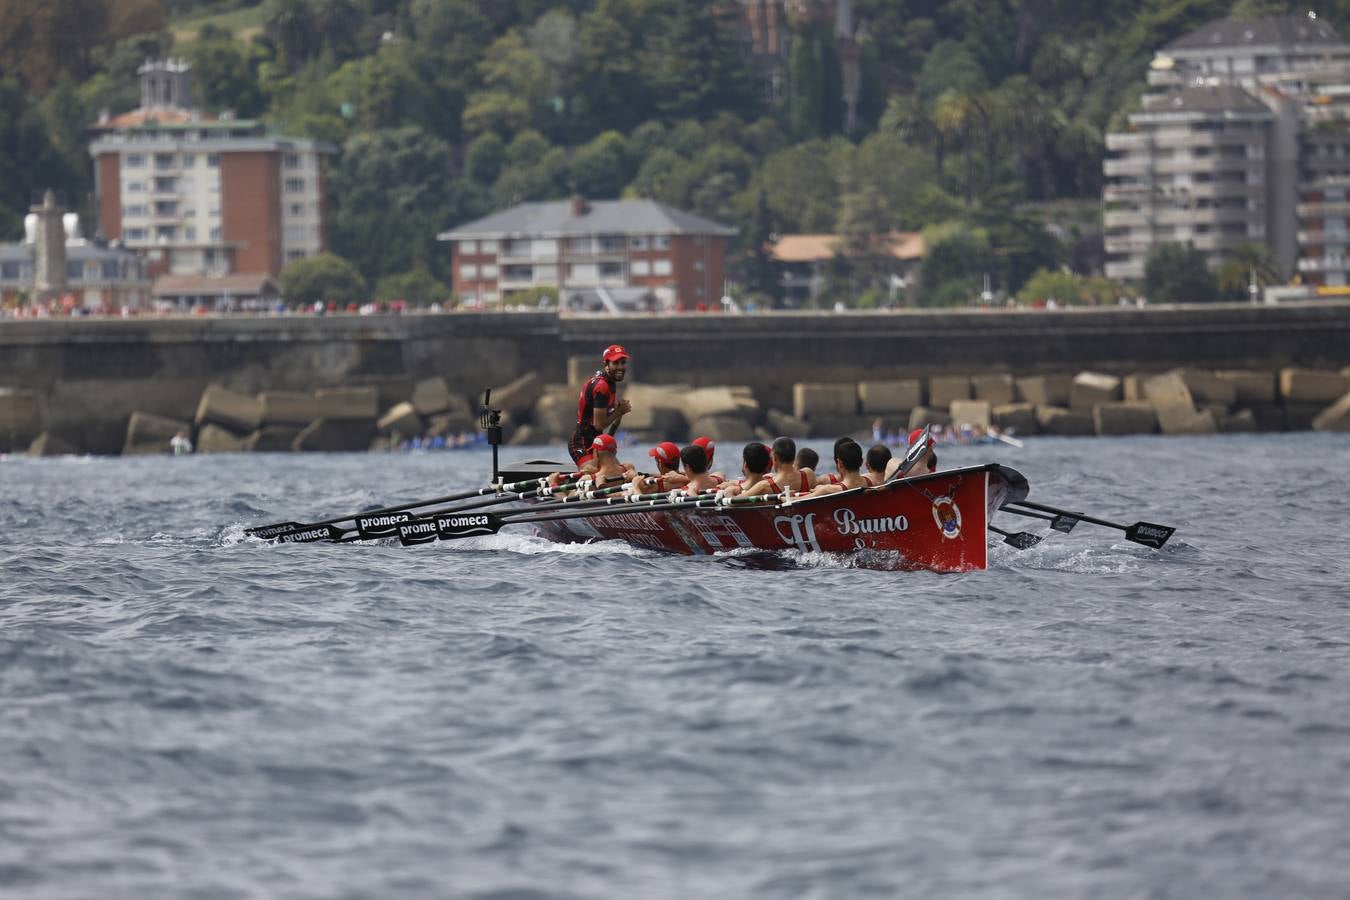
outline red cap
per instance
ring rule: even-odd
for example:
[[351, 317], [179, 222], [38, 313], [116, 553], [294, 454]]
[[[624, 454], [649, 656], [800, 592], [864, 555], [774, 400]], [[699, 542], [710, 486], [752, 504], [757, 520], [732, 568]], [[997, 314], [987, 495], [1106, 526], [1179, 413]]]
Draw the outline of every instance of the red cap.
[[925, 432], [925, 428], [917, 428], [910, 432], [908, 439], [908, 445], [913, 446]]
[[620, 345], [616, 344], [608, 346], [603, 354], [603, 360], [607, 362], [622, 359], [627, 359], [629, 355], [625, 348]]
[[659, 444], [652, 448], [649, 452], [649, 456], [659, 459], [669, 464], [677, 463], [680, 457], [680, 449], [675, 443], [667, 441]]
[[613, 436], [608, 434], [601, 434], [594, 439], [591, 445], [593, 451], [600, 452], [617, 453], [617, 442]]
[[707, 456], [708, 463], [711, 464], [714, 454], [715, 448], [715, 444], [709, 437], [701, 436], [691, 442], [695, 445], [703, 447]]

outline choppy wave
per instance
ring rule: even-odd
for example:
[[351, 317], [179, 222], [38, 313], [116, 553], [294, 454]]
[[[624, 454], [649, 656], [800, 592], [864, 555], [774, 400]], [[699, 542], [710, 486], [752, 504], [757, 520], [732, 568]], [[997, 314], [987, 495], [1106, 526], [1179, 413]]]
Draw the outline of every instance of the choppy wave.
[[1279, 435], [1186, 440], [1031, 441], [1026, 448], [952, 448], [943, 460], [957, 466], [992, 456], [1025, 472], [1037, 498], [1127, 521], [1164, 521], [1180, 530], [1161, 554], [1084, 523], [1067, 536], [1018, 520], [1046, 540], [1027, 551], [991, 544], [989, 571], [949, 575], [895, 571], [883, 557], [746, 551], [680, 559], [615, 543], [556, 545], [521, 530], [438, 545], [273, 545], [244, 536], [247, 525], [350, 511], [468, 487], [482, 477], [488, 455], [3, 459], [0, 488], [0, 893], [28, 898], [109, 897], [852, 897], [856, 896], [1343, 897], [1343, 780], [1350, 759], [1345, 654], [1350, 645], [1350, 557], [1343, 534], [1345, 436]]

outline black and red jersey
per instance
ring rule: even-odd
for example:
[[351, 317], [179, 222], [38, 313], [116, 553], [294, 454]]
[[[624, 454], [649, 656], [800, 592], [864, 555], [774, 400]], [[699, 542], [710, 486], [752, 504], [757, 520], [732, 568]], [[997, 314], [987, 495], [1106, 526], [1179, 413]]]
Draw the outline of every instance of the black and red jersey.
[[608, 410], [616, 405], [617, 385], [612, 377], [599, 370], [583, 385], [579, 398], [577, 422], [579, 426], [593, 427], [593, 412], [597, 409]]

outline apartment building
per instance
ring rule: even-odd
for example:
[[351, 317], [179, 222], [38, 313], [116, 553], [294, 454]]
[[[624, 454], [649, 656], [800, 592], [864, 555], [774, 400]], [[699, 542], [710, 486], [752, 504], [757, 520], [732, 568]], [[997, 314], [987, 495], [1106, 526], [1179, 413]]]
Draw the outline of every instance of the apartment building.
[[1234, 85], [1188, 87], [1145, 98], [1145, 108], [1129, 117], [1130, 133], [1106, 135], [1108, 155], [1104, 165], [1104, 223], [1107, 278], [1142, 279], [1148, 252], [1159, 243], [1191, 243], [1214, 264], [1241, 245], [1265, 242], [1267, 233], [1266, 160], [1275, 116], [1266, 105]]
[[148, 60], [141, 68], [142, 106], [121, 116], [99, 118], [89, 152], [95, 161], [97, 205], [100, 233], [146, 255], [153, 275], [173, 275], [197, 297], [214, 294], [211, 278], [240, 273], [276, 276], [289, 261], [321, 253], [324, 248], [324, 158], [336, 149], [322, 142], [269, 135], [261, 122], [203, 115], [192, 107], [190, 66], [181, 60]]
[[1322, 278], [1339, 245], [1321, 243], [1330, 233], [1312, 208], [1323, 200], [1321, 177], [1340, 177], [1336, 162], [1350, 105], [1350, 48], [1328, 24], [1312, 15], [1212, 22], [1166, 46], [1155, 56], [1147, 78], [1154, 91], [1143, 96], [1143, 109], [1129, 117], [1128, 132], [1107, 134], [1103, 202], [1108, 278], [1139, 279], [1151, 248], [1165, 242], [1193, 243], [1215, 265], [1241, 244], [1265, 244], [1283, 275], [1308, 272]]
[[450, 243], [454, 261], [453, 288], [458, 297], [492, 303], [537, 286], [558, 287], [563, 305], [591, 305], [587, 302], [596, 297], [611, 308], [614, 292], [634, 292], [653, 297], [661, 308], [694, 307], [719, 303], [723, 290], [727, 239], [736, 233], [735, 229], [649, 200], [590, 201], [578, 196], [565, 201], [521, 204], [439, 234], [437, 239]]

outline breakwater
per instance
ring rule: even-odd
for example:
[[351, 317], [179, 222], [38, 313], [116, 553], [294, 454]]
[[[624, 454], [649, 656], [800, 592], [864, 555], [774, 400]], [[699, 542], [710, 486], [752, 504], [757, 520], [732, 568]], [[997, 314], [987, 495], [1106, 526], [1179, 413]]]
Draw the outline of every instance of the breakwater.
[[191, 421], [205, 389], [214, 383], [245, 394], [358, 386], [376, 389], [381, 410], [408, 398], [418, 380], [440, 376], [454, 393], [467, 398], [532, 371], [551, 384], [568, 381], [569, 359], [574, 372], [611, 342], [630, 348], [634, 381], [641, 384], [746, 385], [763, 408], [792, 409], [794, 383], [845, 383], [951, 374], [1003, 373], [1019, 376], [1094, 371], [1124, 375], [1179, 367], [1276, 371], [1291, 366], [1338, 370], [1350, 364], [1350, 303], [1302, 303], [1274, 307], [1239, 305], [1058, 310], [934, 311], [606, 317], [566, 316], [546, 312], [307, 317], [210, 317], [113, 320], [13, 320], [0, 322], [0, 387], [25, 393], [27, 408], [15, 403], [0, 426], [4, 449], [20, 449], [39, 432], [51, 431], [82, 451], [116, 452], [123, 446], [133, 411]]

